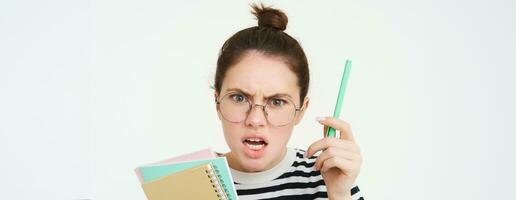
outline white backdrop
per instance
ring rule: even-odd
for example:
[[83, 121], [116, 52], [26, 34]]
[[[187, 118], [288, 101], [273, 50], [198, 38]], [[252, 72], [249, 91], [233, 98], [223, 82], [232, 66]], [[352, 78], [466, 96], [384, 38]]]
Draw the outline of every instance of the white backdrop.
[[[0, 151], [2, 179], [0, 183], [0, 199], [146, 199], [132, 170], [139, 165], [207, 147], [220, 151], [227, 151], [213, 103], [212, 83], [218, 51], [225, 39], [237, 31], [256, 24], [245, 1], [202, 1], [186, 3], [179, 1], [4, 1], [0, 2]], [[314, 117], [332, 114], [344, 60], [353, 59], [353, 67], [341, 117], [351, 123], [365, 160], [358, 182], [366, 199], [514, 199], [516, 132], [516, 79], [516, 18], [514, 1], [444, 1], [397, 0], [393, 1], [280, 1], [272, 4], [288, 13], [289, 21], [287, 32], [299, 40], [306, 51], [311, 67], [312, 82], [310, 90], [311, 104], [303, 121], [294, 131], [290, 146], [304, 148], [321, 137], [321, 129]]]

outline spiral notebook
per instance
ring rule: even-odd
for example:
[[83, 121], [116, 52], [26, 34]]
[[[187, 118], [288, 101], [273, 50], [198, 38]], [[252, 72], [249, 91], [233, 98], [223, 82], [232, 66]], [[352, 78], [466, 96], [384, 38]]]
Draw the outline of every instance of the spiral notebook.
[[205, 164], [200, 166], [195, 167], [172, 174], [143, 184], [142, 186], [148, 199], [151, 200], [161, 200], [184, 199], [215, 200], [229, 200], [228, 195], [213, 165], [209, 164]]
[[[206, 199], [229, 200], [237, 200], [237, 195], [226, 159], [225, 157], [212, 158], [208, 158], [201, 160], [194, 160], [199, 158], [198, 156], [190, 157], [191, 161], [184, 161], [189, 158], [183, 155], [172, 159], [176, 162], [168, 163], [159, 163], [138, 167], [135, 171], [141, 182], [143, 190], [149, 200], [192, 199]], [[182, 162], [176, 161], [178, 157], [182, 157]], [[206, 183], [210, 183], [208, 186]]]
[[[164, 160], [163, 160], [146, 165], [147, 166], [157, 165], [170, 164], [189, 161], [216, 158], [216, 157], [213, 151], [209, 148], [205, 149], [203, 149], [198, 151], [192, 152], [175, 157]], [[143, 177], [141, 173], [141, 167], [139, 167], [134, 170], [139, 180], [142, 185], [144, 182]]]

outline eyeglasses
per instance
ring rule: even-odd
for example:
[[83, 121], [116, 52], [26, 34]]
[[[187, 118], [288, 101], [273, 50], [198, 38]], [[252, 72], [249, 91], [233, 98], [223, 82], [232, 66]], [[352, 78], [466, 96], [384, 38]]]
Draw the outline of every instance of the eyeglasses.
[[216, 104], [218, 104], [220, 112], [223, 118], [228, 121], [234, 123], [239, 123], [244, 121], [247, 117], [253, 107], [259, 107], [263, 110], [268, 121], [271, 125], [276, 126], [284, 126], [290, 124], [294, 119], [297, 113], [302, 108], [297, 108], [291, 99], [284, 97], [272, 97], [267, 99], [265, 105], [253, 104], [246, 95], [238, 92], [228, 93], [218, 100], [216, 100]]

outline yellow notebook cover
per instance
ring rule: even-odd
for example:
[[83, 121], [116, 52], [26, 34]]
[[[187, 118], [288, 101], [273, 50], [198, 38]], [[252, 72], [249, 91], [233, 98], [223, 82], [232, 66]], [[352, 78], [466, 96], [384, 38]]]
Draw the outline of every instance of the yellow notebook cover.
[[142, 184], [143, 189], [148, 199], [149, 200], [171, 200], [178, 199], [182, 200], [185, 199], [198, 200], [225, 200], [227, 197], [223, 189], [220, 185], [218, 178], [214, 173], [213, 167], [209, 164], [205, 164], [175, 173], [150, 182]]

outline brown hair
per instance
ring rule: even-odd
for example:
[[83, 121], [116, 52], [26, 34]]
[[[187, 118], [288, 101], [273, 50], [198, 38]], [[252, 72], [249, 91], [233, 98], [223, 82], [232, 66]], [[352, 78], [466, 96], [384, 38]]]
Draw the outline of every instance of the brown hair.
[[252, 12], [256, 17], [258, 21], [258, 26], [247, 28], [236, 33], [232, 36], [223, 44], [218, 57], [214, 88], [220, 95], [222, 83], [229, 68], [236, 63], [247, 53], [252, 50], [257, 51], [266, 55], [281, 59], [289, 66], [290, 70], [296, 74], [298, 80], [297, 84], [300, 88], [300, 103], [302, 103], [308, 92], [309, 82], [309, 72], [307, 59], [303, 50], [298, 41], [283, 31], [285, 30], [288, 22], [287, 16], [280, 10], [262, 5], [251, 4]]

